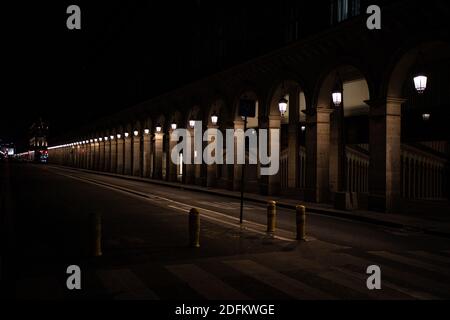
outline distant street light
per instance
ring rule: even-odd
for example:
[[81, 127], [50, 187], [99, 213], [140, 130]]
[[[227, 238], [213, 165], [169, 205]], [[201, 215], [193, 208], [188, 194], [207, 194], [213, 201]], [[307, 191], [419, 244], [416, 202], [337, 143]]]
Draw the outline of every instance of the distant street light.
[[117, 138], [120, 139], [121, 139], [121, 134], [117, 134]]
[[422, 117], [424, 121], [426, 121], [430, 120], [431, 114], [427, 113], [423, 113], [425, 114], [422, 114]]
[[195, 124], [195, 120], [189, 120], [189, 124], [190, 128], [194, 128]]
[[424, 60], [425, 60], [422, 52], [419, 52], [416, 64], [415, 71], [413, 78], [415, 88], [418, 93], [421, 94], [426, 90], [427, 86], [427, 81], [428, 79], [424, 71], [424, 64], [425, 64]]
[[338, 74], [337, 73], [336, 78], [335, 85], [332, 91], [332, 100], [335, 107], [339, 107], [342, 103], [343, 90], [343, 86]]
[[139, 134], [140, 133], [136, 130], [133, 132], [134, 136], [138, 136]]
[[278, 103], [280, 113], [283, 118], [285, 114], [286, 113], [288, 104], [288, 100], [283, 96], [284, 97], [281, 97]]
[[129, 137], [129, 133], [127, 132], [124, 133], [125, 138]]
[[147, 136], [150, 132], [150, 130], [148, 129], [144, 129], [144, 132]]
[[159, 133], [162, 131], [162, 128], [160, 124], [157, 124], [156, 127], [156, 132]]
[[212, 117], [211, 115], [211, 121], [213, 125], [217, 125], [218, 121], [218, 115], [216, 113], [213, 113]]
[[112, 134], [110, 137], [110, 140], [114, 140], [114, 136]]
[[172, 130], [176, 130], [177, 129], [177, 125], [175, 122], [171, 124], [171, 128]]

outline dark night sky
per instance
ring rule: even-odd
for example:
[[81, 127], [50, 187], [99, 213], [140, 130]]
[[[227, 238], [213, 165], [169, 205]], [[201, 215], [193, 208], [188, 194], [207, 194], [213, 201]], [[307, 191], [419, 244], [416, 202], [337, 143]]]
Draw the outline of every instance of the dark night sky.
[[[3, 60], [6, 71], [6, 90], [1, 109], [0, 140], [14, 142], [20, 151], [27, 147], [28, 127], [40, 117], [50, 123], [50, 138], [60, 136], [103, 116], [111, 114], [220, 69], [267, 52], [283, 45], [283, 25], [289, 15], [283, 12], [283, 4], [290, 8], [294, 6], [303, 14], [301, 30], [317, 30], [321, 24], [329, 24], [329, 0], [312, 1], [292, 0], [268, 0], [263, 5], [257, 0], [166, 0], [162, 1], [144, 0], [129, 0], [91, 1], [83, 0], [50, 2], [44, 1], [18, 1], [2, 5], [3, 40], [2, 51], [6, 56]], [[228, 43], [234, 50], [226, 62], [214, 67], [206, 61], [213, 51], [211, 43], [217, 40], [217, 28], [223, 22], [228, 25]], [[80, 5], [82, 12], [82, 30], [67, 30], [66, 25], [66, 8], [72, 4]], [[306, 5], [311, 5], [322, 15], [323, 21], [309, 9], [305, 10]], [[235, 21], [244, 21], [243, 26]], [[194, 57], [201, 62], [192, 62]]]
[[[112, 1], [98, 2], [77, 0], [73, 1], [17, 3], [9, 7], [6, 18], [8, 50], [8, 93], [11, 97], [6, 104], [2, 104], [0, 139], [16, 142], [19, 147], [25, 147], [28, 126], [40, 116], [50, 122], [51, 134], [57, 135], [102, 116], [133, 105], [181, 83], [186, 79], [179, 71], [177, 57], [190, 31], [190, 20], [195, 1], [178, 1], [174, 10], [173, 1], [160, 3], [145, 1]], [[71, 31], [66, 28], [66, 7], [71, 4], [80, 5], [82, 12], [82, 31]]]

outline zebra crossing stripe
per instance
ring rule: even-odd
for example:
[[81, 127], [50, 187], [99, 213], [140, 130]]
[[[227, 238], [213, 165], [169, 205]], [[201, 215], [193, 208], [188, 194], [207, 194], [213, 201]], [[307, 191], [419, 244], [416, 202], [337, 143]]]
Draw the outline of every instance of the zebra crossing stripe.
[[420, 251], [408, 251], [408, 253], [412, 253], [411, 254], [419, 257], [424, 258], [431, 260], [448, 264], [450, 264], [450, 259], [449, 257], [445, 257], [441, 255], [429, 253], [430, 252]]
[[129, 269], [115, 269], [113, 270], [97, 270], [97, 276], [101, 281], [103, 286], [110, 294], [114, 295], [114, 299], [119, 300], [159, 300], [158, 296], [152, 291]]
[[386, 279], [383, 275], [388, 275], [392, 278], [398, 279], [405, 283], [410, 283], [412, 278], [414, 281], [414, 285], [421, 288], [426, 290], [432, 288], [437, 291], [444, 294], [448, 294], [448, 287], [441, 283], [422, 276], [408, 271], [403, 269], [399, 270], [392, 268], [378, 262], [371, 260], [364, 259], [362, 258], [347, 254], [339, 254], [339, 259], [346, 262], [341, 264], [342, 266], [350, 264], [359, 268], [365, 271], [365, 268], [370, 265], [377, 264], [381, 266], [382, 272], [382, 279]]
[[[416, 299], [423, 300], [435, 300], [440, 299], [430, 294], [423, 292], [415, 290], [402, 287], [392, 283], [382, 278], [382, 288], [386, 287]], [[360, 274], [352, 271], [337, 267], [332, 268], [336, 270], [353, 277], [357, 278], [361, 283], [365, 284], [367, 279], [366, 275]]]
[[166, 266], [166, 268], [180, 279], [188, 284], [195, 291], [207, 299], [214, 300], [248, 300], [249, 298], [244, 294], [225, 283], [218, 278], [195, 265], [191, 264], [186, 264], [182, 265], [176, 265]]
[[439, 273], [446, 276], [448, 275], [448, 269], [444, 268], [421, 261], [414, 259], [402, 256], [394, 253], [383, 251], [372, 251], [367, 253], [374, 255], [390, 260], [411, 266], [423, 269], [430, 271], [434, 273]]
[[282, 292], [293, 298], [300, 299], [336, 299], [330, 295], [310, 286], [276, 271], [261, 265], [251, 260], [229, 260], [224, 262], [238, 271]]

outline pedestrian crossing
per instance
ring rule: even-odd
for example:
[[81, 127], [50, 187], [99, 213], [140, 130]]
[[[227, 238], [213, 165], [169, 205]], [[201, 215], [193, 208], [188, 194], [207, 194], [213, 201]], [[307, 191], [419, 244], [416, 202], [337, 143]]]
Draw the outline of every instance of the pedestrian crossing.
[[[327, 258], [334, 263], [325, 263], [319, 259], [307, 259], [303, 257], [290, 257], [293, 266], [280, 271], [272, 264], [265, 262], [262, 256], [214, 258], [215, 264], [227, 269], [212, 267], [201, 259], [194, 262], [179, 264], [162, 265], [164, 276], [171, 278], [170, 285], [182, 284], [199, 296], [209, 300], [241, 300], [254, 299], [262, 294], [256, 295], [255, 286], [264, 291], [264, 296], [269, 299], [278, 292], [290, 299], [318, 299], [323, 300], [356, 298], [365, 299], [396, 299], [407, 300], [412, 299], [425, 300], [448, 299], [450, 295], [450, 283], [447, 272], [450, 265], [449, 258], [444, 251], [431, 253], [417, 250], [400, 253], [381, 251], [369, 251], [362, 254], [334, 252]], [[158, 299], [158, 292], [167, 289], [163, 286], [148, 288], [149, 281], [138, 277], [131, 269], [98, 270], [97, 273], [106, 289], [117, 299]], [[366, 284], [367, 279], [366, 268], [371, 264], [379, 265], [382, 273], [382, 290], [368, 290]], [[442, 277], [443, 281], [437, 281], [435, 277]], [[246, 282], [253, 282], [248, 286]]]

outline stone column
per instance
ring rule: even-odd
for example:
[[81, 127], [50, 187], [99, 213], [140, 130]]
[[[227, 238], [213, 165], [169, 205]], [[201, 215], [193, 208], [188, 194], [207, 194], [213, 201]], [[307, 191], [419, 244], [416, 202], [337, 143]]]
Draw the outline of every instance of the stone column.
[[177, 145], [177, 141], [171, 141], [170, 137], [173, 131], [174, 130], [170, 129], [169, 134], [167, 138], [168, 140], [168, 144], [169, 148], [167, 154], [167, 163], [166, 167], [168, 171], [168, 181], [173, 182], [177, 182], [177, 166], [174, 162], [173, 164], [171, 157], [172, 151], [175, 147]]
[[144, 134], [143, 139], [143, 176], [147, 178], [151, 177], [150, 176], [151, 163], [150, 165], [151, 158], [151, 136], [149, 132]]
[[132, 173], [132, 144], [131, 146], [132, 140], [131, 142], [132, 139], [129, 135], [128, 137], [124, 137], [124, 174], [127, 175], [131, 175]]
[[81, 161], [81, 168], [86, 168], [86, 156], [87, 146], [83, 141], [81, 152], [82, 152]]
[[288, 136], [288, 188], [297, 188], [299, 184], [297, 180], [299, 176], [299, 148], [300, 142], [296, 140], [298, 139], [299, 117], [300, 102], [299, 96], [300, 92], [299, 88], [294, 88], [289, 91], [289, 113]]
[[396, 210], [400, 199], [400, 166], [401, 144], [401, 105], [406, 100], [393, 98], [386, 98], [386, 99], [375, 101], [368, 101], [370, 108], [369, 138], [370, 148], [369, 192], [369, 209], [391, 212]]
[[[206, 185], [208, 187], [215, 187], [217, 184], [217, 165], [215, 162], [214, 164], [206, 165], [207, 169], [206, 176], [207, 174], [207, 178]], [[214, 144], [216, 143], [216, 147], [217, 149], [217, 132], [213, 133], [209, 131], [208, 137], [208, 141], [212, 141], [210, 143]], [[209, 124], [208, 129], [216, 129], [220, 128], [216, 125], [210, 125]], [[211, 155], [216, 157], [216, 154]]]
[[94, 148], [93, 141], [89, 140], [89, 142], [87, 146], [87, 169], [92, 170], [93, 170], [94, 154], [93, 149], [94, 151]]
[[132, 160], [133, 166], [132, 171], [134, 176], [141, 176], [141, 148], [140, 143], [141, 145], [141, 139], [139, 135], [135, 136], [134, 134], [133, 139], [133, 162]]
[[[189, 128], [188, 130], [190, 134], [191, 138], [191, 164], [186, 164], [185, 167], [185, 183], [190, 185], [194, 185], [195, 183], [195, 173], [194, 154], [194, 129]], [[183, 158], [186, 159], [186, 156]]]
[[110, 137], [110, 172], [116, 173], [117, 171], [117, 146], [119, 139], [115, 138], [117, 137], [112, 136], [113, 138], [111, 139]]
[[110, 172], [111, 164], [111, 146], [112, 142], [109, 137], [106, 137], [105, 144], [105, 154], [104, 159], [105, 157], [105, 162], [104, 171], [109, 172]]
[[98, 139], [95, 139], [94, 142], [94, 163], [93, 170], [94, 170], [98, 171], [100, 166], [100, 147]]
[[162, 158], [163, 152], [163, 145], [164, 133], [155, 133], [154, 142], [154, 150], [155, 148], [154, 155], [154, 167], [153, 178], [156, 179], [162, 179], [162, 166], [163, 156]]
[[[280, 175], [280, 170], [278, 173], [274, 175], [267, 176], [268, 180], [268, 184], [267, 195], [275, 195], [279, 194], [281, 188]], [[271, 129], [276, 129], [280, 130], [280, 138], [281, 140], [281, 118], [280, 114], [275, 116], [269, 116], [268, 123], [269, 134], [268, 135], [268, 148], [269, 152], [273, 148], [271, 136]], [[278, 148], [280, 151], [280, 157], [281, 154], [280, 140], [274, 143], [278, 143]], [[278, 165], [281, 169], [280, 163]]]
[[306, 118], [307, 125], [306, 138], [306, 179], [305, 200], [312, 202], [329, 202], [329, 160], [330, 138], [330, 115], [333, 110], [326, 108], [317, 108], [313, 110], [308, 110]]
[[124, 145], [125, 141], [123, 137], [121, 137], [117, 139], [117, 162], [116, 169], [118, 174], [124, 174]]
[[[236, 191], [240, 191], [241, 189], [241, 180], [243, 165], [241, 164], [237, 164], [237, 139], [235, 135], [234, 142], [234, 164], [233, 185], [233, 190]], [[245, 124], [243, 120], [235, 120], [234, 123], [234, 128], [235, 132], [239, 129], [244, 130], [244, 128]]]
[[105, 165], [105, 142], [103, 138], [100, 138], [99, 143], [99, 163], [98, 170], [100, 171], [104, 171]]

